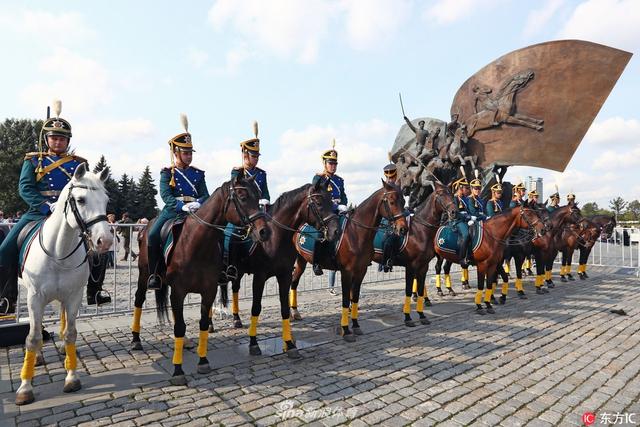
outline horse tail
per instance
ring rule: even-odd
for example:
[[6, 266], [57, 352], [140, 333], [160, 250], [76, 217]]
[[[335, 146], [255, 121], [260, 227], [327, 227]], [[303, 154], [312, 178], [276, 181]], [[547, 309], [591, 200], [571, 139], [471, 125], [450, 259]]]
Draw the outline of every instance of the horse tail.
[[161, 289], [155, 291], [156, 307], [157, 317], [160, 323], [165, 323], [166, 320], [168, 320], [168, 310], [167, 306], [168, 296], [168, 290], [169, 286], [165, 279], [162, 282]]
[[224, 282], [226, 283], [221, 283], [219, 284], [220, 290], [220, 301], [223, 307], [227, 308], [229, 300], [228, 295], [228, 282]]

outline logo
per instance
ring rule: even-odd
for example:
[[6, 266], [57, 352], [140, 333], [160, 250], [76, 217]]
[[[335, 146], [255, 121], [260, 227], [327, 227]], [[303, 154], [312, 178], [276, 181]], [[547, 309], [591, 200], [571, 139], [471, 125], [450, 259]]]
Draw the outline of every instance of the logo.
[[299, 240], [300, 244], [303, 244], [301, 245], [305, 244], [306, 240], [306, 237], [305, 236], [301, 236]]
[[585, 425], [588, 426], [592, 425], [595, 421], [596, 416], [594, 413], [590, 412], [585, 412], [582, 417], [582, 420]]
[[443, 245], [445, 242], [444, 238], [439, 238], [438, 240], [438, 244], [441, 245]]

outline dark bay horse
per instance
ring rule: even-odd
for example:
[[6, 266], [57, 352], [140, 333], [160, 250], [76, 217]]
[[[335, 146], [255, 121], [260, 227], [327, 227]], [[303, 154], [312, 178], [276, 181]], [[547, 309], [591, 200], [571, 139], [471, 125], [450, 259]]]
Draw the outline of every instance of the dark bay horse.
[[546, 250], [534, 250], [534, 255], [536, 255], [536, 265], [541, 261], [545, 267], [544, 276], [540, 277], [539, 269], [536, 278], [536, 293], [541, 293], [542, 284], [546, 283], [547, 287], [553, 288], [555, 285], [552, 279], [552, 272], [554, 261], [558, 253], [557, 240], [562, 234], [564, 227], [571, 224], [576, 224], [583, 218], [577, 204], [571, 203], [558, 208], [549, 215], [549, 223], [551, 231], [548, 242], [542, 238], [540, 243], [546, 243]]
[[291, 273], [295, 262], [297, 253], [293, 240], [294, 235], [300, 226], [306, 223], [310, 224], [324, 235], [327, 241], [333, 241], [338, 235], [338, 217], [332, 210], [331, 195], [324, 184], [319, 181], [316, 185], [309, 184], [282, 194], [267, 211], [273, 236], [266, 242], [261, 243], [249, 257], [239, 260], [237, 277], [232, 284], [233, 299], [232, 306], [235, 327], [243, 327], [239, 315], [238, 298], [241, 279], [245, 273], [253, 274], [252, 290], [253, 296], [249, 334], [250, 339], [249, 348], [250, 354], [255, 355], [262, 354], [257, 339], [257, 325], [262, 306], [261, 302], [266, 280], [273, 276], [277, 277], [282, 321], [282, 334], [285, 352], [292, 358], [300, 357], [291, 334], [289, 296], [292, 277]]
[[[571, 274], [573, 253], [577, 248], [582, 247], [589, 252], [597, 240], [601, 231], [598, 225], [585, 218], [583, 218], [575, 224], [566, 225], [563, 229], [560, 235], [555, 236], [555, 246], [561, 253], [561, 281], [564, 282], [575, 280]], [[578, 272], [581, 274], [582, 258]]]
[[[475, 300], [477, 314], [496, 313], [491, 304], [492, 284], [495, 279], [498, 269], [504, 258], [504, 249], [507, 243], [507, 239], [516, 228], [533, 229], [537, 237], [546, 233], [546, 228], [538, 213], [531, 209], [523, 207], [508, 209], [483, 222], [483, 236], [479, 246], [473, 253], [473, 258], [477, 267], [477, 289]], [[441, 251], [438, 246], [434, 244], [436, 253], [443, 258], [460, 264], [457, 253]], [[484, 300], [487, 311], [482, 307], [482, 298], [486, 280], [488, 285]]]
[[[456, 205], [450, 192], [446, 186], [436, 182], [434, 186], [434, 190], [423, 203], [416, 208], [415, 213], [410, 219], [406, 247], [394, 258], [394, 265], [405, 266], [405, 295], [403, 309], [406, 326], [415, 326], [410, 314], [411, 306], [412, 284], [417, 283], [417, 298], [416, 311], [422, 324], [428, 324], [429, 322], [423, 312], [425, 297], [425, 280], [429, 264], [435, 255], [433, 242], [437, 230], [441, 223], [441, 219], [445, 214], [449, 221], [454, 220], [457, 210]], [[373, 260], [379, 263], [383, 262], [383, 254], [375, 252]]]
[[[168, 288], [171, 287], [171, 306], [174, 319], [174, 331], [175, 343], [173, 359], [174, 369], [172, 381], [175, 385], [185, 385], [186, 381], [182, 367], [182, 357], [186, 327], [183, 314], [184, 299], [188, 293], [197, 293], [201, 295], [201, 316], [199, 324], [199, 340], [197, 350], [199, 358], [198, 373], [210, 372], [209, 362], [206, 357], [209, 323], [209, 312], [216, 296], [218, 280], [222, 265], [221, 247], [225, 225], [230, 222], [236, 225], [248, 227], [248, 232], [254, 240], [265, 241], [269, 239], [271, 232], [266, 222], [264, 213], [260, 210], [258, 190], [252, 178], [238, 177], [226, 182], [216, 190], [195, 214], [189, 215], [183, 225], [179, 237], [175, 243], [172, 256], [168, 263], [162, 289], [156, 292], [156, 308], [159, 319], [163, 322], [166, 317]], [[141, 238], [138, 287], [136, 293], [133, 326], [133, 349], [140, 349], [140, 316], [147, 288], [147, 279], [149, 275], [146, 237], [146, 231]]]
[[[594, 215], [587, 218], [598, 227], [600, 231], [599, 238], [603, 240], [609, 239], [613, 233], [616, 223], [615, 217], [607, 215]], [[588, 278], [586, 270], [587, 266], [587, 262], [597, 238], [591, 245], [579, 245], [579, 259], [578, 274], [580, 279], [584, 280]]]
[[[397, 234], [404, 235], [407, 230], [407, 223], [404, 212], [404, 200], [399, 186], [383, 181], [383, 187], [375, 192], [348, 214], [335, 256], [326, 255], [316, 258], [323, 268], [330, 270], [339, 270], [341, 274], [342, 300], [342, 310], [340, 328], [340, 333], [346, 341], [351, 342], [355, 341], [355, 335], [361, 335], [362, 331], [358, 322], [358, 305], [361, 285], [374, 254], [373, 239], [382, 219], [385, 218], [391, 222]], [[312, 262], [312, 255], [299, 251], [293, 274], [292, 293], [296, 292], [298, 284], [308, 262]], [[351, 313], [353, 332], [349, 329], [349, 311]], [[292, 305], [292, 310], [298, 314], [295, 318], [300, 318], [296, 306]]]

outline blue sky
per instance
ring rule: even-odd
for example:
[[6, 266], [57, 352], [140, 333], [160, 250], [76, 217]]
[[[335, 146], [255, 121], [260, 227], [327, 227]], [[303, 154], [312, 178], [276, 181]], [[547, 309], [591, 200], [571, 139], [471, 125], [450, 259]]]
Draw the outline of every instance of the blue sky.
[[[305, 183], [321, 168], [319, 157], [335, 136], [340, 157], [339, 173], [346, 179], [348, 196], [356, 203], [377, 188], [386, 157], [402, 121], [397, 94], [402, 91], [408, 115], [447, 119], [451, 101], [459, 86], [478, 69], [509, 51], [543, 41], [566, 38], [591, 40], [636, 53], [640, 45], [640, 2], [632, 0], [540, 1], [464, 0], [413, 1], [409, 0], [220, 0], [183, 2], [151, 1], [126, 2], [42, 1], [4, 3], [0, 29], [5, 61], [0, 82], [4, 101], [0, 106], [0, 117], [41, 117], [53, 98], [63, 99], [63, 116], [72, 122], [76, 152], [94, 162], [104, 153], [117, 176], [124, 172], [137, 176], [148, 163], [156, 175], [169, 161], [167, 139], [180, 132], [178, 113], [187, 112], [197, 152], [193, 164], [206, 170], [211, 191], [227, 178], [230, 168], [239, 163], [239, 141], [251, 137], [251, 121], [259, 121], [262, 150], [261, 166], [268, 171], [272, 197]], [[557, 183], [562, 193], [576, 191], [579, 200], [595, 200], [605, 207], [613, 196], [640, 199], [640, 175], [636, 166], [640, 157], [640, 76], [637, 56], [633, 57], [564, 174], [532, 168], [511, 168], [508, 177], [544, 176], [546, 189]]]

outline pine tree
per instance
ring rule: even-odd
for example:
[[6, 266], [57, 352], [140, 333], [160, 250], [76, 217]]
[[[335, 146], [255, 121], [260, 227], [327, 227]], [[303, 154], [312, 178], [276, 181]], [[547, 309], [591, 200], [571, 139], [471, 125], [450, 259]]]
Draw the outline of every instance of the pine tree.
[[[104, 184], [107, 191], [109, 197], [109, 201], [107, 207], [107, 213], [115, 213], [116, 211], [117, 199], [119, 191], [117, 182], [113, 178], [110, 171], [108, 177]], [[105, 168], [109, 168], [111, 170], [107, 163], [104, 155], [101, 155], [100, 159], [93, 169], [94, 174], [101, 171]]]
[[130, 200], [130, 179], [126, 173], [124, 173], [118, 182], [118, 194], [116, 198], [117, 201], [115, 210], [116, 218], [120, 219], [123, 212], [128, 212], [129, 208]]
[[151, 219], [157, 215], [157, 204], [156, 199], [157, 191], [155, 185], [149, 166], [146, 166], [137, 184], [136, 189], [137, 213], [139, 218], [143, 218]]
[[19, 210], [24, 212], [27, 208], [27, 206], [18, 194], [18, 184], [25, 153], [36, 151], [39, 133], [43, 123], [41, 120], [15, 119], [6, 119], [0, 126], [0, 209], [4, 211], [7, 216], [12, 215]]

